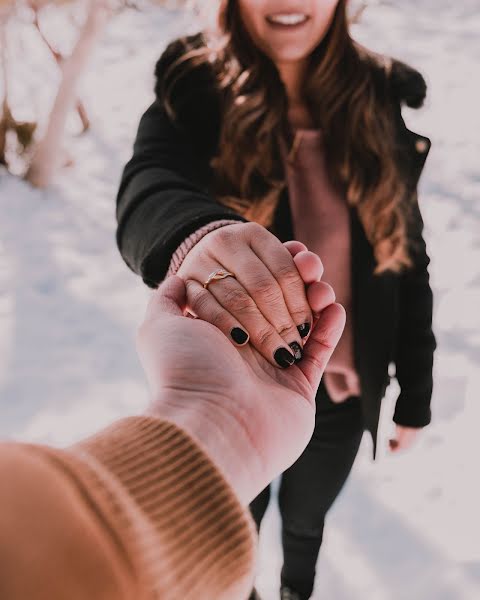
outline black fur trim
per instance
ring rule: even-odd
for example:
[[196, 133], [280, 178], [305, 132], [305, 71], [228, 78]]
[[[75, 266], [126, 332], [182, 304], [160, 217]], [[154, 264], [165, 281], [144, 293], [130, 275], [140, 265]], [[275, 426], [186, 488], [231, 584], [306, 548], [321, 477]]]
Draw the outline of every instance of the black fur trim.
[[170, 66], [187, 51], [192, 49], [201, 47], [203, 40], [201, 32], [193, 35], [180, 37], [169, 43], [155, 65], [155, 91], [157, 98], [161, 98], [163, 91], [163, 86], [165, 74]]
[[412, 108], [418, 109], [422, 106], [426, 97], [427, 89], [427, 85], [423, 76], [416, 70], [403, 62], [397, 61], [393, 61], [390, 76], [390, 81], [392, 92], [399, 102], [403, 103]]

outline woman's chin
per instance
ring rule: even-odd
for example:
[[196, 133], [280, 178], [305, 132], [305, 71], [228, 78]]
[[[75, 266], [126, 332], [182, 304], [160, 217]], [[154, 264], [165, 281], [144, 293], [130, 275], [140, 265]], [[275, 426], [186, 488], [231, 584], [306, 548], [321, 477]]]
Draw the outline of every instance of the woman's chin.
[[288, 49], [283, 48], [282, 51], [276, 52], [270, 50], [269, 55], [273, 62], [277, 64], [282, 63], [294, 63], [305, 60], [311, 52], [303, 49], [294, 49], [296, 48]]

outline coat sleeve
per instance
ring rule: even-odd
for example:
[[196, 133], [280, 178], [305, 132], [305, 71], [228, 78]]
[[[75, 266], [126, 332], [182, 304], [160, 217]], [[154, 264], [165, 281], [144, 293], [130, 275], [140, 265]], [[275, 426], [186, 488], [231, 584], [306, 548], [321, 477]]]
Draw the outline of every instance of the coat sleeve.
[[200, 35], [177, 39], [170, 43], [158, 61], [155, 70], [156, 81], [155, 86], [156, 100], [146, 111], [140, 121], [134, 145], [133, 156], [124, 169], [117, 197], [117, 245], [127, 265], [135, 272], [141, 275], [146, 284], [155, 287], [165, 277], [172, 255], [183, 240], [199, 228], [211, 222], [226, 219], [245, 221], [240, 215], [217, 202], [210, 191], [211, 177], [210, 159], [216, 148], [220, 118], [212, 76], [207, 68], [194, 70], [181, 78], [176, 90], [175, 104], [176, 118], [171, 118], [164, 105], [163, 86], [170, 65], [188, 48], [198, 45], [201, 41]]
[[394, 354], [397, 378], [401, 391], [396, 404], [394, 420], [397, 424], [417, 428], [425, 427], [431, 421], [431, 411], [430, 407], [433, 385], [432, 369], [434, 352], [436, 343], [432, 328], [433, 296], [430, 285], [428, 268], [430, 261], [423, 235], [424, 225], [418, 201], [417, 187], [431, 144], [429, 139], [411, 131], [407, 128], [402, 115], [402, 106], [406, 105], [412, 108], [419, 108], [423, 105], [427, 91], [426, 83], [422, 75], [412, 67], [394, 59], [390, 75], [390, 81], [399, 136], [399, 159], [403, 174], [408, 184], [407, 195], [410, 199], [410, 216], [408, 230], [412, 267], [399, 276], [398, 326]]
[[206, 186], [207, 166], [189, 143], [188, 138], [171, 121], [157, 100], [142, 116], [134, 146], [133, 156], [124, 169], [117, 200], [117, 245], [127, 265], [142, 277], [146, 284], [154, 288], [165, 277], [172, 255], [181, 242], [200, 227], [210, 222], [225, 219], [244, 220], [241, 216], [221, 205], [211, 196]]
[[396, 376], [401, 389], [397, 402], [394, 417], [396, 423], [405, 426], [419, 428], [428, 425], [431, 419], [431, 411], [430, 406], [433, 384], [432, 372], [434, 351], [436, 347], [436, 341], [432, 329], [433, 296], [429, 281], [428, 266], [430, 262], [423, 236], [424, 225], [417, 198], [415, 193], [410, 226], [411, 252], [413, 267], [401, 275], [400, 286], [398, 335], [395, 360], [396, 366]]

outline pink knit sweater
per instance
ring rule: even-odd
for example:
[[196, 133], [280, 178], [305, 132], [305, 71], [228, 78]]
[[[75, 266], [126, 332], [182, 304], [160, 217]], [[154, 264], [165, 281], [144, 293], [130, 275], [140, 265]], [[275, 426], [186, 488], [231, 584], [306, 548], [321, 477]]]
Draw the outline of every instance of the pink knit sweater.
[[319, 255], [324, 265], [324, 273], [323, 280], [332, 285], [338, 302], [343, 305], [347, 313], [346, 327], [338, 345], [325, 371], [324, 382], [330, 397], [335, 402], [341, 402], [352, 396], [360, 395], [360, 381], [354, 364], [352, 310], [351, 267], [351, 244], [349, 210], [345, 199], [333, 185], [327, 173], [321, 130], [315, 129], [297, 129], [293, 145], [289, 155], [283, 150], [283, 156], [286, 166], [286, 170], [295, 239], [302, 242], [312, 251]]

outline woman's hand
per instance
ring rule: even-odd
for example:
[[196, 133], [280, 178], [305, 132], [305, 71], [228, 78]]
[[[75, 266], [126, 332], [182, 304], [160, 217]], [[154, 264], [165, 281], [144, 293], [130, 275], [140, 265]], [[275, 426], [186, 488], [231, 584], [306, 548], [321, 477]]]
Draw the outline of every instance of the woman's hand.
[[343, 307], [330, 301], [325, 305], [324, 283], [311, 283], [307, 293], [315, 316], [312, 331], [306, 344], [302, 361], [287, 370], [277, 369], [250, 345], [237, 348], [216, 327], [200, 319], [192, 320], [183, 316], [187, 301], [184, 283], [179, 277], [170, 277], [153, 295], [138, 336], [139, 353], [153, 394], [150, 414], [173, 421], [197, 439], [220, 469], [245, 504], [251, 501], [266, 485], [295, 461], [307, 445], [314, 428], [315, 396], [322, 374], [344, 328], [345, 314]]
[[395, 436], [389, 440], [389, 448], [392, 453], [397, 453], [401, 451], [410, 449], [416, 441], [421, 430], [422, 429], [417, 428], [413, 428], [402, 426], [397, 424], [395, 431]]
[[[287, 367], [301, 358], [303, 343], [312, 327], [312, 315], [302, 277], [288, 248], [263, 227], [255, 223], [246, 223], [226, 226], [209, 233], [189, 252], [177, 274], [185, 281], [187, 292], [187, 309], [197, 317], [214, 325], [239, 346], [246, 344], [249, 340], [255, 349], [274, 366]], [[297, 258], [307, 273], [319, 280], [323, 272], [321, 261], [315, 254], [306, 252], [306, 256]], [[236, 277], [212, 282], [205, 290], [203, 285], [209, 274], [218, 269], [224, 269], [234, 273]], [[307, 249], [301, 244], [301, 250]]]

